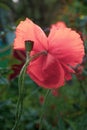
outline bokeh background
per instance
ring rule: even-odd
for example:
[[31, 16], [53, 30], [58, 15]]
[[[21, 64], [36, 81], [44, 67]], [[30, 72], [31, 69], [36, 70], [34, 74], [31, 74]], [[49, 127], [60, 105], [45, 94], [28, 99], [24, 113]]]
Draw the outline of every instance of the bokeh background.
[[[13, 41], [15, 37], [15, 30], [20, 21], [25, 19], [27, 17], [29, 18], [44, 29], [48, 28], [51, 24], [61, 21], [65, 22], [67, 26], [75, 30], [80, 34], [82, 39], [84, 40], [85, 52], [87, 52], [87, 16], [87, 0], [0, 0], [0, 130], [11, 130], [14, 124], [15, 119], [16, 105], [18, 98], [18, 76], [14, 77], [12, 80], [8, 77], [13, 73], [12, 69], [12, 65], [20, 62], [16, 60], [18, 59], [13, 58], [13, 51], [12, 47]], [[81, 72], [81, 68], [79, 68], [80, 73], [75, 73], [77, 74], [73, 76], [72, 80], [69, 81], [63, 86], [58, 90], [55, 90], [50, 93], [45, 109], [43, 123], [43, 130], [87, 130], [87, 61], [86, 57], [84, 63], [82, 66], [83, 70]], [[41, 111], [41, 108], [44, 100], [44, 96], [46, 92], [46, 90], [40, 87], [36, 84], [26, 75], [25, 86], [26, 89], [24, 103], [24, 107], [22, 116], [20, 124], [20, 130], [38, 130], [39, 128], [39, 119]]]

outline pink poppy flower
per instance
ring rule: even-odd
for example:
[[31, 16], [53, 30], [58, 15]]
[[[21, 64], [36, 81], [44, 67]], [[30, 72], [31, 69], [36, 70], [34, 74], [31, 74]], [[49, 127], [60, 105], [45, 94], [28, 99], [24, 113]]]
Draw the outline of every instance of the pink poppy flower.
[[[11, 66], [12, 73], [10, 74], [9, 79], [11, 80], [15, 78], [15, 77], [19, 75], [21, 69], [25, 62], [26, 55], [24, 50], [15, 50], [14, 48], [12, 57], [15, 58], [21, 62], [19, 64], [15, 64]], [[51, 25], [51, 28], [57, 29], [66, 27], [66, 25], [63, 21], [59, 21], [56, 23]], [[50, 28], [47, 28], [43, 31], [47, 32], [50, 31]], [[70, 77], [68, 80], [69, 80], [72, 78]]]
[[30, 20], [30, 19], [27, 18], [25, 21], [20, 22], [16, 30], [16, 37], [14, 41], [14, 49], [17, 50], [24, 50], [25, 52], [25, 42], [26, 40], [30, 40], [34, 42], [34, 45], [30, 55], [32, 56], [33, 55], [38, 53], [39, 52], [46, 52], [45, 54], [40, 56], [34, 60], [29, 64], [27, 68], [27, 72], [32, 79], [33, 80], [39, 85], [45, 88], [50, 88], [50, 89], [54, 88], [58, 88], [63, 85], [64, 85], [65, 80], [67, 80], [71, 78], [71, 74], [75, 72], [74, 71], [72, 68], [76, 66], [78, 64], [82, 62], [82, 59], [84, 55], [84, 49], [83, 42], [81, 39], [79, 34], [69, 28], [66, 27], [58, 28], [51, 27], [48, 37], [45, 34], [41, 28]]

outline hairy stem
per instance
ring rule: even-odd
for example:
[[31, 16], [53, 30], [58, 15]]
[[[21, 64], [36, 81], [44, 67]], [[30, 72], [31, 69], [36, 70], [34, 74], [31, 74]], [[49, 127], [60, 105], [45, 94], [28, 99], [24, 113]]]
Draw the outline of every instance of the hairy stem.
[[13, 126], [12, 130], [17, 130], [18, 129], [18, 125], [20, 121], [21, 116], [23, 108], [23, 102], [24, 96], [25, 92], [24, 94], [25, 91], [24, 82], [26, 70], [28, 63], [29, 65], [30, 60], [26, 60], [26, 62], [22, 68], [20, 72], [19, 79], [18, 80], [19, 92], [19, 96], [17, 106], [16, 119], [14, 127]]
[[26, 53], [26, 58], [27, 56], [26, 61], [20, 72], [18, 82], [19, 92], [19, 96], [18, 100], [17, 105], [16, 117], [15, 124], [12, 129], [13, 130], [18, 130], [18, 128], [19, 124], [23, 109], [23, 103], [25, 91], [24, 83], [26, 71], [27, 66], [28, 66], [31, 61], [36, 59], [37, 58], [42, 55], [47, 55], [47, 52], [45, 51], [41, 51], [43, 52], [40, 52], [30, 57], [29, 56], [29, 52]]

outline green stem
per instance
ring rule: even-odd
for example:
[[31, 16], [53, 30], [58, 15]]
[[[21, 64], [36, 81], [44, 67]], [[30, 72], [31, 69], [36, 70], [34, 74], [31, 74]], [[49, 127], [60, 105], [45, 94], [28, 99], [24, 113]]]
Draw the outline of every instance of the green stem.
[[47, 52], [45, 51], [41, 51], [43, 52], [38, 52], [38, 53], [30, 57], [29, 56], [29, 52], [26, 53], [27, 59], [26, 57], [26, 61], [20, 72], [18, 82], [19, 92], [19, 96], [17, 105], [16, 118], [14, 128], [13, 126], [12, 130], [18, 130], [18, 127], [20, 120], [23, 108], [23, 104], [24, 96], [25, 92], [24, 94], [25, 91], [24, 82], [26, 70], [27, 67], [32, 60], [34, 60], [39, 57], [39, 56], [45, 54], [43, 55], [47, 55]]
[[19, 97], [18, 101], [17, 106], [16, 119], [14, 127], [13, 126], [12, 130], [17, 130], [18, 129], [18, 125], [21, 117], [22, 112], [23, 108], [22, 110], [23, 106], [24, 92], [25, 88], [24, 87], [24, 82], [26, 70], [28, 63], [29, 65], [30, 60], [26, 60], [26, 62], [22, 68], [20, 72], [19, 78], [18, 81], [19, 93]]
[[42, 128], [42, 124], [44, 112], [45, 107], [47, 100], [47, 98], [50, 92], [50, 90], [48, 89], [45, 96], [44, 102], [42, 108], [40, 119], [39, 125], [40, 124], [39, 130], [43, 129]]

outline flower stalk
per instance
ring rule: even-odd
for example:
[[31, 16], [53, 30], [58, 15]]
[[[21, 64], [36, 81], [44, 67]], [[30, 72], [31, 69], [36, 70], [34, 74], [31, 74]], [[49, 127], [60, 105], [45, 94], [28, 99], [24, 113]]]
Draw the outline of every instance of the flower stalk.
[[18, 128], [18, 127], [20, 120], [23, 108], [23, 102], [24, 96], [25, 92], [24, 94], [25, 90], [24, 85], [25, 74], [27, 66], [29, 62], [29, 61], [28, 59], [21, 70], [20, 74], [19, 75], [18, 85], [19, 87], [19, 97], [18, 101], [17, 106], [16, 119], [14, 127], [13, 126], [12, 130], [17, 130]]
[[42, 108], [40, 119], [39, 125], [40, 123], [39, 130], [43, 129], [42, 128], [42, 124], [44, 112], [45, 106], [47, 102], [47, 97], [49, 96], [50, 90], [51, 89], [48, 89], [45, 96], [44, 102]]
[[[25, 92], [24, 82], [25, 78], [26, 71], [27, 67], [31, 61], [36, 59], [37, 58], [41, 55], [47, 55], [47, 52], [45, 51], [39, 52], [36, 54], [30, 57], [30, 52], [32, 49], [34, 43], [31, 41], [25, 41], [26, 53], [26, 61], [20, 72], [18, 82], [19, 92], [19, 96], [17, 104], [16, 118], [14, 128], [13, 126], [12, 130], [18, 130], [19, 124], [21, 117], [23, 109], [23, 103]], [[30, 44], [30, 48], [29, 46]]]
[[34, 43], [31, 41], [25, 41], [26, 56], [26, 61], [20, 72], [18, 82], [19, 92], [19, 96], [17, 104], [16, 118], [14, 128], [13, 126], [12, 130], [18, 130], [19, 124], [21, 117], [23, 109], [23, 103], [25, 92], [24, 81], [25, 79], [26, 69], [31, 60], [30, 55], [29, 56], [31, 49], [32, 51], [33, 45]]

